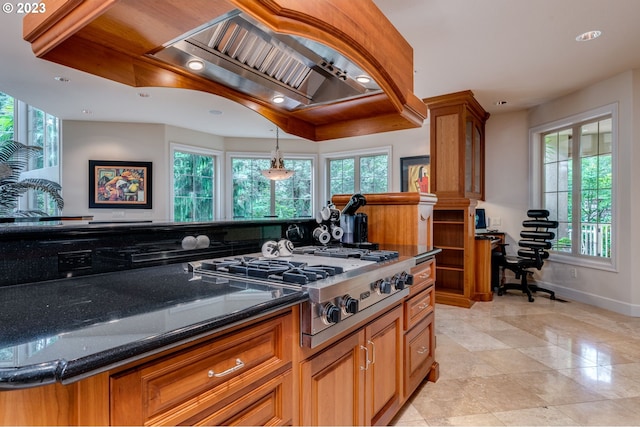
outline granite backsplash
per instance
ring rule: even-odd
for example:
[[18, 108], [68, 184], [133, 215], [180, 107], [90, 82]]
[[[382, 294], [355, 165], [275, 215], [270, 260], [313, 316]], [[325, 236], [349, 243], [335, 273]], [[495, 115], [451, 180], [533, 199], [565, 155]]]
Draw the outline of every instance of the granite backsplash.
[[[258, 252], [265, 241], [288, 237], [297, 245], [310, 244], [312, 240], [311, 232], [317, 223], [311, 219], [287, 220], [252, 220], [200, 223], [98, 223], [47, 225], [43, 226], [17, 225], [0, 226], [0, 286], [5, 286], [137, 268], [225, 256]], [[209, 243], [207, 248], [183, 249], [182, 242], [186, 236], [207, 236]]]

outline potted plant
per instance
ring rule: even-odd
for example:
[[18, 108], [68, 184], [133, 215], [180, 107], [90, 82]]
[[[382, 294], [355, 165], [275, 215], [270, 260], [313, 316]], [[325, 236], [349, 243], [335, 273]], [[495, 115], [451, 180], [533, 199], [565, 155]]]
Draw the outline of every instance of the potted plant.
[[16, 141], [10, 140], [0, 143], [0, 217], [25, 217], [48, 216], [45, 212], [37, 210], [17, 210], [19, 197], [31, 189], [44, 192], [51, 196], [58, 209], [62, 209], [64, 205], [63, 197], [60, 195], [61, 187], [58, 183], [46, 179], [32, 178], [20, 179], [21, 173], [27, 169], [29, 157], [42, 151], [41, 147], [25, 145]]

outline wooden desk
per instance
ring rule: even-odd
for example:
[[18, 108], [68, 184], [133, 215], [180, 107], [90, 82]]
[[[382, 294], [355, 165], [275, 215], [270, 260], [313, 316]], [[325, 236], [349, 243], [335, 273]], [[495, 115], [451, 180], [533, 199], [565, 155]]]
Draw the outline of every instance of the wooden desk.
[[475, 285], [474, 289], [473, 300], [478, 301], [490, 301], [493, 299], [492, 276], [492, 254], [494, 250], [500, 250], [499, 245], [505, 242], [505, 233], [497, 232], [491, 232], [489, 233], [484, 233], [480, 236], [476, 236], [475, 243]]

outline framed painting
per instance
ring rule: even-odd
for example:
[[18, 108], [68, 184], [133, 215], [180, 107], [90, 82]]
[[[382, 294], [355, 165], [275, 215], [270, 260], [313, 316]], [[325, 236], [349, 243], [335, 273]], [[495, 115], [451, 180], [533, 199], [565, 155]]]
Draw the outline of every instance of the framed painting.
[[429, 178], [430, 175], [429, 162], [430, 157], [428, 155], [424, 156], [417, 156], [400, 158], [401, 174], [401, 192], [416, 192], [429, 193], [430, 191]]
[[152, 162], [121, 161], [89, 160], [89, 208], [147, 209], [152, 209]]

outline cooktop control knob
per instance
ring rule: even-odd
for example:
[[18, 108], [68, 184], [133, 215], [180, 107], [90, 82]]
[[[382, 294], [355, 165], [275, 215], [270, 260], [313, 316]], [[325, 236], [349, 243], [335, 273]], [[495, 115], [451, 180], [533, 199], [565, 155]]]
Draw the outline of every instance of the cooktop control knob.
[[403, 277], [406, 285], [412, 285], [413, 283], [413, 275], [406, 272], [402, 272], [401, 274]]
[[322, 318], [328, 324], [333, 324], [338, 323], [341, 319], [341, 315], [340, 310], [337, 306], [332, 303], [328, 303], [324, 305]]
[[395, 275], [394, 275], [392, 279], [392, 283], [396, 290], [403, 290], [405, 286], [405, 277], [401, 274], [403, 273], [399, 273]]
[[391, 284], [389, 280], [390, 279], [384, 278], [386, 279], [381, 279], [377, 281], [373, 284], [373, 288], [380, 294], [390, 294], [392, 289], [391, 288]]
[[345, 295], [342, 300], [342, 306], [345, 313], [350, 314], [354, 314], [358, 312], [359, 308], [359, 301], [356, 299], [348, 295]]

